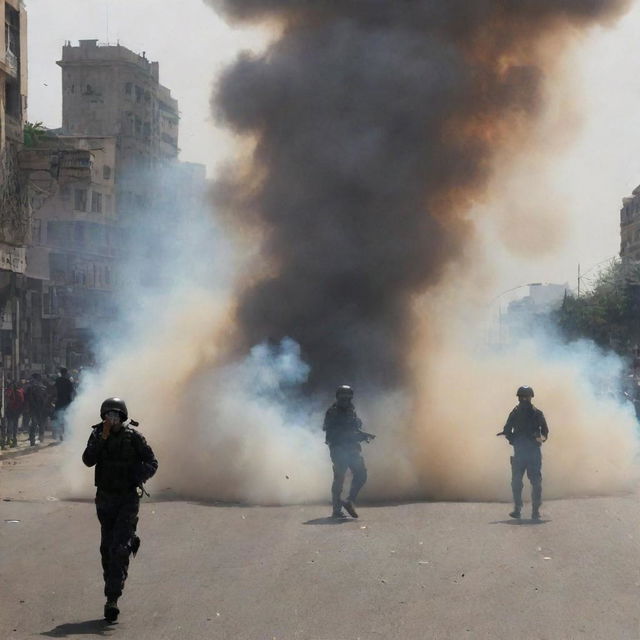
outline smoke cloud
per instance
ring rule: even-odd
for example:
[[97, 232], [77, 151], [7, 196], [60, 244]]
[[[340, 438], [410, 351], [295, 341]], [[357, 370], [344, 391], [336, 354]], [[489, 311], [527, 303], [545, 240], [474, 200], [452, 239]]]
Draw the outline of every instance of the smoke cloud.
[[229, 0], [212, 4], [239, 20], [272, 20], [281, 34], [262, 56], [243, 56], [221, 77], [215, 105], [221, 120], [236, 131], [254, 137], [256, 145], [249, 174], [221, 185], [221, 198], [233, 209], [234, 222], [264, 230], [262, 277], [252, 279], [240, 296], [237, 315], [244, 337], [243, 349], [264, 339], [295, 338], [312, 367], [312, 384], [325, 385], [327, 380], [350, 379], [361, 387], [390, 387], [407, 383], [407, 357], [413, 342], [412, 297], [439, 283], [447, 264], [461, 257], [473, 233], [468, 217], [469, 206], [485, 195], [497, 151], [525, 140], [527, 128], [544, 103], [544, 78], [561, 46], [578, 28], [612, 17], [627, 4], [620, 1], [435, 1], [397, 2], [389, 0], [318, 2]]
[[[84, 442], [100, 401], [108, 395], [124, 395], [160, 457], [161, 468], [151, 487], [181, 496], [271, 504], [327, 500], [331, 469], [320, 426], [335, 386], [347, 382], [356, 385], [356, 406], [368, 429], [379, 436], [365, 451], [371, 475], [363, 498], [509, 499], [508, 445], [493, 435], [502, 428], [519, 384], [532, 384], [550, 424], [551, 438], [545, 448], [545, 496], [597, 495], [627, 489], [636, 481], [637, 425], [630, 408], [599, 392], [604, 383], [616, 387], [623, 365], [615, 356], [604, 356], [586, 344], [565, 348], [551, 338], [534, 337], [498, 354], [485, 348], [482, 301], [493, 280], [491, 251], [481, 245], [476, 214], [498, 215], [497, 171], [521, 150], [539, 143], [532, 131], [545, 110], [555, 59], [569, 40], [589, 25], [614, 19], [628, 3], [621, 1], [361, 1], [207, 0], [233, 20], [265, 22], [274, 28], [274, 41], [262, 55], [243, 55], [220, 79], [213, 105], [220, 120], [252, 143], [242, 162], [219, 177], [216, 187], [216, 213], [226, 221], [226, 231], [210, 222], [200, 208], [190, 218], [190, 234], [162, 253], [163, 270], [172, 276], [156, 292], [138, 293], [137, 314], [128, 314], [126, 338], [103, 337], [105, 367], [88, 377], [70, 416], [78, 448]], [[546, 214], [540, 240], [526, 251], [531, 236], [512, 238], [511, 250], [539, 260], [548, 236], [560, 227]], [[231, 231], [237, 246], [260, 246], [241, 259], [227, 249]], [[69, 476], [74, 495], [90, 482], [77, 475], [77, 462]], [[146, 256], [144, 270], [154, 272], [154, 256]], [[203, 260], [220, 250], [218, 261]]]

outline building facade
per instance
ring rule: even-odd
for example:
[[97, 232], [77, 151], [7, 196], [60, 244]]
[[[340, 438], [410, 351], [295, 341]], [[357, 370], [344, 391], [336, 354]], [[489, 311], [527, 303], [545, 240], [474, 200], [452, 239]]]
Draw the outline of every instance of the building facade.
[[31, 217], [27, 177], [19, 168], [19, 154], [23, 141], [23, 129], [26, 118], [27, 98], [27, 21], [24, 5], [21, 0], [0, 0], [0, 14], [4, 20], [4, 28], [0, 32], [0, 359], [0, 365], [16, 376], [20, 354], [20, 336], [21, 312], [18, 292], [20, 279], [26, 268], [26, 247], [29, 237]]
[[632, 195], [623, 199], [623, 204], [620, 213], [620, 224], [621, 234], [620, 257], [626, 261], [640, 261], [640, 185], [632, 193]]
[[112, 137], [50, 136], [43, 139], [35, 153], [42, 155], [57, 154], [83, 165], [85, 170], [59, 176], [57, 191], [34, 212], [31, 243], [27, 255], [27, 273], [31, 280], [31, 289], [40, 293], [41, 328], [39, 332], [31, 331], [29, 344], [32, 370], [64, 366], [75, 368], [91, 363], [90, 343], [92, 332], [109, 323], [113, 317], [113, 299], [111, 294], [114, 286], [117, 236], [120, 232], [116, 225], [115, 188], [116, 139]]
[[117, 139], [116, 169], [117, 175], [116, 206], [122, 221], [150, 207], [157, 190], [154, 177], [159, 168], [177, 161], [179, 122], [178, 104], [168, 89], [159, 83], [159, 63], [148, 60], [145, 53], [139, 55], [121, 45], [109, 45], [99, 46], [97, 40], [80, 40], [78, 47], [68, 43], [63, 47], [62, 58], [58, 63], [62, 70], [62, 89], [63, 103], [62, 132], [68, 135], [95, 136], [111, 136]]

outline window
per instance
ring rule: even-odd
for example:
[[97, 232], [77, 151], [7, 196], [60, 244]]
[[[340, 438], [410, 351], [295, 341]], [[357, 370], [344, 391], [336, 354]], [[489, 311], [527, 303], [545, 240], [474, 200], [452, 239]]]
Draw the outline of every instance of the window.
[[74, 209], [78, 211], [86, 211], [87, 205], [87, 189], [75, 189], [74, 194]]
[[85, 231], [83, 223], [79, 223], [74, 226], [75, 238], [75, 243], [79, 246], [83, 246], [85, 242]]
[[143, 93], [144, 93], [142, 88], [138, 86], [135, 87], [136, 98], [136, 102], [139, 103], [141, 102], [143, 97]]
[[139, 137], [141, 135], [142, 129], [142, 123], [141, 119], [136, 117], [135, 120], [135, 135]]
[[125, 85], [125, 94], [127, 95], [131, 95], [132, 93], [132, 84], [131, 82], [127, 82]]
[[113, 212], [113, 199], [111, 195], [107, 194], [105, 197], [105, 213], [109, 214]]
[[41, 244], [42, 226], [42, 220], [35, 218], [33, 218], [32, 223], [32, 239], [34, 244]]
[[111, 167], [104, 165], [103, 168], [103, 179], [106, 180], [110, 180], [111, 178]]
[[92, 192], [91, 209], [91, 213], [102, 213], [102, 194], [98, 192], [94, 191]]
[[14, 118], [20, 118], [21, 112], [21, 102], [19, 90], [19, 85], [13, 81], [7, 81], [5, 84], [5, 110], [8, 115]]

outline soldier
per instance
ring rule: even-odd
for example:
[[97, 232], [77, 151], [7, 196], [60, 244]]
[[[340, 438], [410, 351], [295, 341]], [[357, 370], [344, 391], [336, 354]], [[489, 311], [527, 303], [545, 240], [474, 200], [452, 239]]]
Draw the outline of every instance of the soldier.
[[130, 553], [136, 554], [141, 542], [136, 533], [140, 496], [137, 489], [156, 473], [158, 463], [152, 450], [142, 435], [130, 425], [138, 426], [136, 422], [129, 420], [125, 402], [119, 398], [109, 398], [103, 402], [100, 411], [102, 422], [92, 427], [92, 432], [82, 457], [84, 464], [89, 467], [95, 466], [95, 484], [97, 488], [95, 501], [97, 514], [101, 527], [101, 543], [100, 548], [105, 586], [104, 591], [107, 600], [104, 609], [104, 617], [110, 622], [114, 622], [120, 613], [116, 602], [121, 595], [128, 572]]
[[[361, 452], [361, 441], [371, 441], [375, 436], [361, 432], [362, 422], [358, 417], [352, 402], [354, 393], [350, 386], [344, 385], [338, 388], [336, 392], [336, 401], [326, 412], [323, 428], [326, 434], [325, 442], [329, 447], [333, 469], [332, 500], [333, 508], [332, 517], [338, 519], [347, 517], [342, 510], [343, 506], [354, 519], [358, 517], [354, 504], [359, 492], [367, 480], [367, 472]], [[346, 501], [341, 500], [342, 491], [347, 468], [352, 471], [352, 480], [350, 490]]]
[[547, 440], [549, 432], [543, 412], [537, 408], [531, 403], [535, 393], [530, 386], [520, 386], [516, 393], [519, 403], [510, 413], [504, 428], [498, 435], [504, 435], [514, 448], [514, 454], [511, 458], [512, 476], [512, 488], [514, 503], [514, 510], [508, 515], [517, 519], [521, 518], [523, 480], [523, 476], [526, 470], [532, 489], [532, 520], [539, 520], [542, 494], [542, 481], [541, 468], [542, 464], [541, 445]]

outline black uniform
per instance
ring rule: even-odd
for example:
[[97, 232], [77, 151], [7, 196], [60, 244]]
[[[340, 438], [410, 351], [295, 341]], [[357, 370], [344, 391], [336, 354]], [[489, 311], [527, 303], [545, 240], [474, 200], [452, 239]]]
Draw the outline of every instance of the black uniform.
[[333, 468], [332, 500], [334, 512], [340, 511], [342, 506], [341, 497], [345, 476], [347, 469], [351, 469], [353, 475], [350, 490], [347, 500], [354, 503], [359, 492], [366, 482], [367, 478], [367, 472], [361, 452], [361, 432], [362, 422], [358, 417], [352, 404], [342, 407], [335, 403], [326, 412], [323, 429], [326, 433], [326, 443], [329, 447]]
[[101, 437], [103, 424], [94, 427], [82, 457], [84, 464], [90, 467], [95, 465], [96, 505], [97, 515], [101, 525], [101, 543], [100, 548], [105, 586], [105, 596], [110, 600], [116, 600], [121, 595], [128, 572], [129, 554], [136, 551], [140, 543], [136, 530], [138, 519], [139, 499], [137, 487], [154, 475], [158, 466], [154, 453], [141, 434], [129, 426], [123, 426], [116, 434], [113, 430], [105, 441]]
[[535, 439], [539, 437], [547, 438], [549, 433], [548, 427], [543, 412], [531, 404], [519, 404], [510, 413], [503, 431], [509, 442], [514, 448], [514, 454], [511, 458], [512, 476], [512, 488], [514, 503], [517, 509], [521, 509], [522, 505], [523, 476], [526, 470], [532, 488], [532, 506], [535, 511], [540, 507], [542, 494], [542, 480], [541, 469], [542, 463], [541, 444]]

